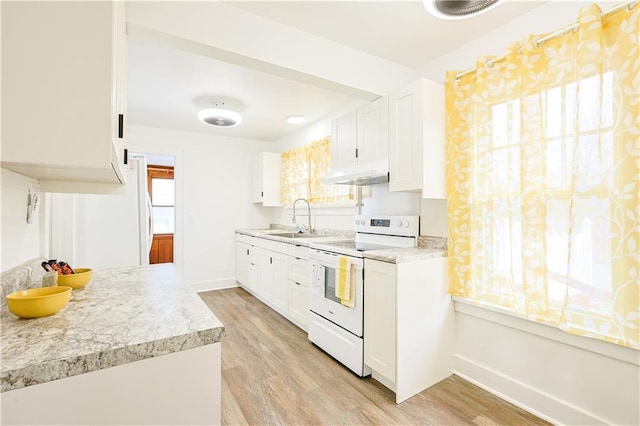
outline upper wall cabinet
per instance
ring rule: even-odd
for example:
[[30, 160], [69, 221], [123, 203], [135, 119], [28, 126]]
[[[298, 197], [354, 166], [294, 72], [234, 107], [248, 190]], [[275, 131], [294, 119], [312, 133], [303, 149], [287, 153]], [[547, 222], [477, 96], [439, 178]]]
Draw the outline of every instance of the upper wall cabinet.
[[255, 155], [253, 163], [253, 190], [252, 201], [255, 203], [261, 203], [265, 206], [281, 206], [281, 192], [281, 155], [276, 153], [270, 153], [265, 152]]
[[389, 141], [388, 136], [388, 97], [382, 97], [356, 110], [337, 119], [332, 122], [332, 169], [343, 169], [377, 161], [387, 161]]
[[107, 2], [2, 2], [2, 151], [1, 166], [21, 174], [40, 179], [42, 191], [67, 192], [108, 192], [116, 188], [121, 189], [125, 180], [126, 102], [125, 96], [126, 50], [125, 3], [120, 1]]
[[446, 198], [445, 177], [445, 117], [444, 86], [421, 78], [404, 89], [389, 96], [389, 114], [390, 136], [389, 145], [390, 191], [422, 191], [422, 198], [442, 199]]
[[384, 96], [362, 107], [357, 110], [357, 153], [358, 163], [364, 164], [382, 160], [388, 161], [389, 139], [389, 121], [388, 117], [389, 109], [388, 97]]
[[357, 118], [356, 111], [354, 111], [332, 121], [332, 169], [336, 169], [355, 166], [357, 163], [356, 151], [357, 145], [357, 126], [356, 128]]

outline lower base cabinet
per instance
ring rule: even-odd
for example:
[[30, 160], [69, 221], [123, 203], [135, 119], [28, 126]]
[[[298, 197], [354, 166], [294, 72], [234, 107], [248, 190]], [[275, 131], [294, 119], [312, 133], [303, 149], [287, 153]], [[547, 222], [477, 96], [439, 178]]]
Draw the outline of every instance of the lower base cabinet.
[[436, 258], [412, 262], [395, 264], [365, 259], [364, 340], [365, 364], [371, 368], [373, 377], [396, 393], [396, 402], [400, 403], [454, 373], [454, 317], [453, 304], [447, 290], [446, 273], [447, 258]]
[[243, 235], [238, 235], [236, 241], [236, 281], [246, 289], [253, 293], [257, 292], [257, 257], [256, 253], [257, 249], [254, 245], [254, 238]]
[[288, 256], [284, 254], [263, 249], [259, 249], [257, 254], [258, 262], [257, 266], [258, 276], [257, 284], [258, 294], [262, 299], [272, 307], [281, 313], [285, 314], [288, 309]]
[[308, 288], [300, 283], [295, 281], [289, 280], [289, 302], [288, 313], [292, 320], [299, 325], [303, 326], [302, 328], [306, 329], [308, 325], [309, 307], [309, 295]]
[[307, 330], [309, 312], [308, 293], [310, 269], [308, 260], [309, 256], [309, 248], [260, 238], [236, 234], [236, 280], [241, 286], [302, 329]]

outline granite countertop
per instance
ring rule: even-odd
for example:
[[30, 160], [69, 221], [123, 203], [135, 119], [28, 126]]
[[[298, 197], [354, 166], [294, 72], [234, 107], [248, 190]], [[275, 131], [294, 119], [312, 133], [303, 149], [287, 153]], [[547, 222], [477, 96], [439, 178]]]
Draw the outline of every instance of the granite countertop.
[[[418, 239], [418, 247], [412, 248], [392, 248], [381, 250], [370, 250], [363, 253], [364, 258], [391, 263], [402, 263], [442, 257], [447, 257], [446, 238], [420, 236]], [[290, 238], [274, 235], [272, 233], [283, 232], [287, 230], [278, 229], [260, 230], [236, 230], [235, 232], [240, 234], [303, 246], [308, 246], [319, 243], [325, 244], [338, 243], [354, 240], [354, 232], [350, 231], [337, 231], [333, 230], [324, 235], [321, 230], [318, 238]]]
[[19, 319], [6, 310], [1, 315], [1, 366], [0, 379], [2, 392], [8, 391], [119, 365], [219, 342], [224, 337], [224, 326], [192, 289], [183, 283], [172, 263], [128, 268], [113, 268], [94, 271], [93, 279], [84, 289], [73, 290], [69, 304], [53, 316], [31, 320]]
[[447, 249], [441, 249], [418, 247], [413, 248], [396, 248], [380, 250], [371, 250], [364, 253], [364, 258], [396, 264], [424, 260], [428, 259], [446, 257], [447, 253]]
[[308, 247], [314, 243], [328, 243], [346, 241], [352, 241], [354, 238], [354, 231], [339, 231], [333, 230], [330, 232], [326, 232], [320, 231], [316, 237], [308, 238], [291, 238], [272, 234], [274, 233], [293, 232], [286, 229], [260, 229], [250, 230], [235, 230], [236, 233], [285, 243]]

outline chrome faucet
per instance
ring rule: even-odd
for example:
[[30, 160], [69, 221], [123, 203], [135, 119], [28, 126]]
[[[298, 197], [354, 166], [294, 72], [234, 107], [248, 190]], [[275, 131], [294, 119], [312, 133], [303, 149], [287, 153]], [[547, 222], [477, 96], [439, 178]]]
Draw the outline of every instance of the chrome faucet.
[[293, 206], [292, 223], [296, 224], [296, 203], [299, 201], [303, 201], [307, 204], [308, 214], [308, 231], [311, 235], [312, 231], [311, 222], [311, 214], [310, 205], [307, 199], [303, 198], [299, 198], [294, 201]]

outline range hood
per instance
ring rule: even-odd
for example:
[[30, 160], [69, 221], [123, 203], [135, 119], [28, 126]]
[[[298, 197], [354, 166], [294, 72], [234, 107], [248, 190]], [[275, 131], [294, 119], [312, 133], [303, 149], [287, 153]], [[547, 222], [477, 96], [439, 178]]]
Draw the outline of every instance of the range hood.
[[323, 183], [328, 184], [338, 184], [362, 186], [389, 182], [388, 160], [381, 160], [355, 166], [342, 168], [334, 169], [323, 179]]

